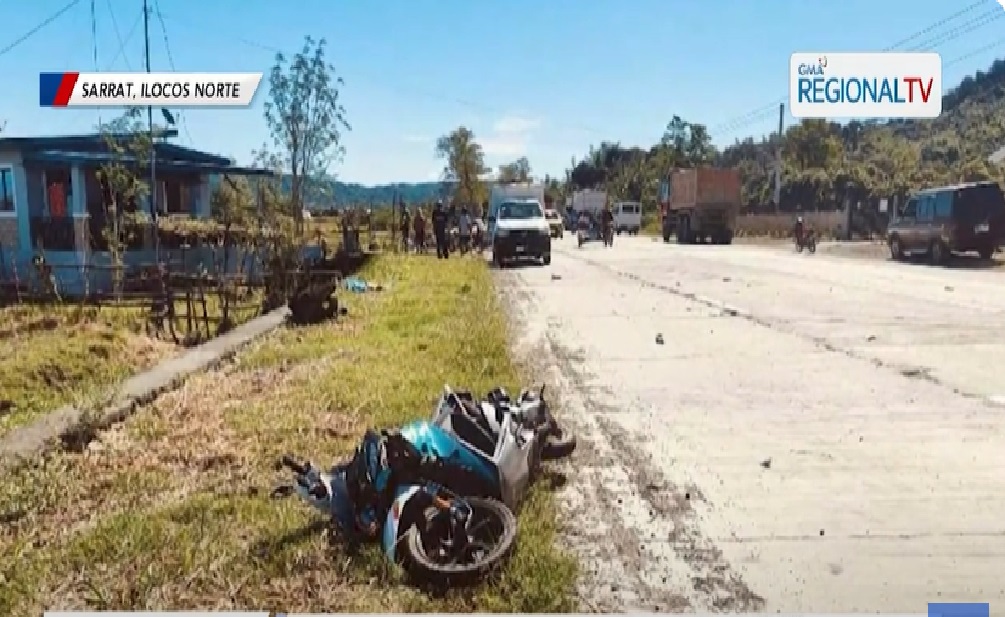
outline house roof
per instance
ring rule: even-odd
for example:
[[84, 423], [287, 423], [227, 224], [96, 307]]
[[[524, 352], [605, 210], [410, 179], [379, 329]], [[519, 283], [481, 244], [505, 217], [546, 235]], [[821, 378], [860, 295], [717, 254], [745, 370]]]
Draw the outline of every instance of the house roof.
[[[35, 151], [23, 153], [23, 158], [25, 162], [44, 163], [62, 163], [66, 164], [79, 163], [100, 165], [106, 163], [116, 162], [129, 166], [146, 167], [146, 161], [139, 161], [134, 157], [102, 152]], [[157, 169], [188, 173], [225, 174], [252, 176], [267, 176], [274, 175], [273, 171], [268, 169], [244, 167], [230, 164], [226, 159], [224, 164], [213, 162], [202, 162], [165, 158], [158, 152], [156, 163]]]
[[[101, 164], [115, 160], [127, 163], [137, 164], [135, 157], [114, 155], [110, 152], [109, 140], [127, 142], [132, 135], [89, 134], [70, 136], [35, 137], [0, 137], [0, 150], [19, 150], [26, 162], [88, 163]], [[176, 171], [199, 173], [229, 173], [237, 175], [271, 175], [271, 171], [262, 169], [237, 166], [228, 158], [166, 142], [156, 142], [156, 166]], [[177, 136], [177, 131], [161, 131], [164, 136]]]

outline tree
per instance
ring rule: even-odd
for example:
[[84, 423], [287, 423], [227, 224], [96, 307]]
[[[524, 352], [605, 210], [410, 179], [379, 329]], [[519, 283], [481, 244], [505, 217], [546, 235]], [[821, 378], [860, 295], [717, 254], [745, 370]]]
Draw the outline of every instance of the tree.
[[308, 35], [301, 51], [288, 60], [282, 53], [276, 55], [276, 62], [269, 75], [269, 99], [265, 105], [265, 118], [275, 147], [279, 149], [283, 169], [290, 174], [290, 206], [296, 225], [296, 234], [303, 234], [304, 196], [308, 188], [323, 184], [317, 181], [328, 175], [329, 167], [344, 156], [344, 148], [341, 144], [343, 132], [350, 130], [345, 110], [340, 101], [340, 90], [344, 82], [335, 74], [335, 67], [325, 59], [326, 39], [316, 41]]
[[454, 199], [462, 203], [469, 204], [476, 207], [487, 199], [487, 189], [480, 177], [490, 170], [485, 166], [483, 149], [475, 139], [474, 133], [468, 128], [461, 126], [450, 133], [438, 139], [435, 149], [437, 157], [445, 160], [443, 180], [455, 184]]
[[501, 182], [529, 182], [531, 179], [531, 168], [527, 157], [522, 157], [508, 164], [500, 165], [498, 171], [498, 180]]
[[799, 170], [818, 169], [824, 169], [837, 160], [843, 150], [841, 141], [826, 120], [805, 120], [800, 124], [789, 128], [785, 137], [784, 154], [789, 158], [795, 161]]
[[124, 251], [132, 235], [139, 232], [139, 224], [129, 224], [126, 218], [126, 212], [137, 219], [134, 223], [147, 223], [147, 217], [139, 205], [150, 192], [150, 185], [140, 171], [148, 168], [154, 153], [153, 144], [142, 120], [142, 112], [140, 108], [133, 107], [126, 110], [123, 115], [99, 127], [111, 155], [109, 161], [101, 166], [96, 174], [102, 190], [105, 219], [103, 239], [113, 265], [113, 288], [116, 296], [122, 295], [124, 279]]

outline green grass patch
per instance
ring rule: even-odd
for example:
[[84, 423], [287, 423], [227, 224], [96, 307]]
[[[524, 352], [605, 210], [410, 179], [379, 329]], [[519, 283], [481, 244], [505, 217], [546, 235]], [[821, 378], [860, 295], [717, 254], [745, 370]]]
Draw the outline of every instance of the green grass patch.
[[338, 323], [283, 329], [241, 354], [235, 366], [197, 377], [101, 436], [98, 446], [83, 454], [59, 453], [38, 466], [15, 470], [0, 483], [0, 514], [13, 522], [0, 533], [0, 565], [0, 610], [0, 614], [34, 614], [43, 609], [249, 609], [312, 612], [396, 612], [400, 611], [561, 612], [574, 610], [575, 563], [557, 547], [556, 507], [546, 487], [536, 487], [521, 512], [517, 550], [497, 580], [435, 599], [403, 584], [401, 571], [387, 563], [376, 546], [351, 557], [329, 537], [317, 515], [296, 500], [269, 500], [268, 491], [282, 477], [271, 467], [279, 453], [292, 452], [324, 465], [349, 453], [366, 427], [391, 426], [429, 415], [444, 382], [481, 391], [498, 383], [515, 389], [521, 381], [509, 356], [504, 318], [496, 302], [489, 271], [481, 260], [387, 255], [372, 262], [360, 276], [385, 285], [385, 291], [347, 297], [349, 315]]

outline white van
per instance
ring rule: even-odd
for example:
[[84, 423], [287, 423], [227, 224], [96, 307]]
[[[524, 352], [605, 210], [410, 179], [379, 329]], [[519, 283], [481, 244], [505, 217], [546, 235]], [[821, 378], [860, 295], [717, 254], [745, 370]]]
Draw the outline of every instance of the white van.
[[616, 202], [612, 208], [614, 227], [615, 231], [619, 234], [626, 232], [633, 235], [638, 233], [641, 227], [641, 204], [638, 202]]

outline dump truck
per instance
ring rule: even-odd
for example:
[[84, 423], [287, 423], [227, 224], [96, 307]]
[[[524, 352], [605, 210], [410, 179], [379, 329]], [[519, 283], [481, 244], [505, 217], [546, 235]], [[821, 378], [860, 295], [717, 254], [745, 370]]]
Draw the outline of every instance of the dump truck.
[[741, 180], [739, 170], [705, 167], [692, 169], [676, 169], [670, 172], [661, 186], [660, 199], [663, 238], [667, 243], [674, 235], [679, 244], [696, 244], [706, 242], [714, 244], [732, 244], [736, 219], [741, 205]]

